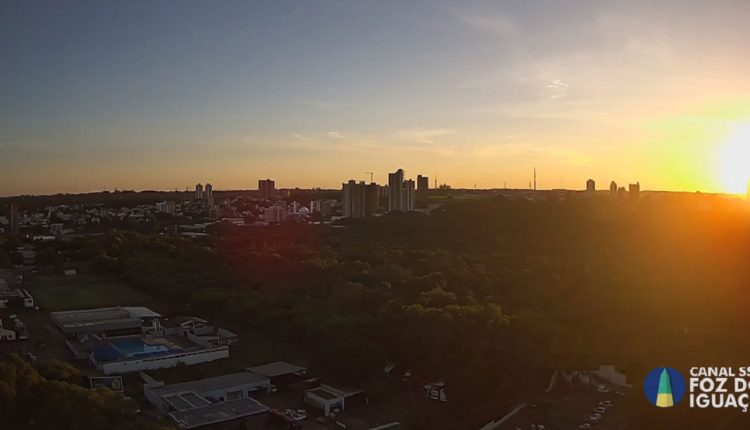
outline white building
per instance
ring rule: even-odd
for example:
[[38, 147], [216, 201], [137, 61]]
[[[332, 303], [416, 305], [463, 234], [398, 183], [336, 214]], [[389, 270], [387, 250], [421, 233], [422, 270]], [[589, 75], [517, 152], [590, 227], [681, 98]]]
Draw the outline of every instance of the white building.
[[212, 206], [214, 203], [213, 191], [212, 184], [208, 183], [205, 185], [204, 200], [207, 204], [207, 205]]
[[400, 169], [389, 175], [388, 192], [388, 210], [394, 212], [404, 212], [413, 211], [415, 207], [415, 192], [416, 194], [415, 183], [413, 180], [404, 180], [404, 171]]
[[287, 217], [287, 213], [286, 208], [280, 205], [275, 205], [264, 209], [264, 220], [268, 223], [283, 223]]
[[150, 403], [163, 413], [167, 413], [177, 424], [181, 428], [189, 429], [209, 425], [258, 414], [268, 411], [268, 407], [249, 396], [255, 393], [270, 393], [270, 381], [267, 377], [250, 372], [241, 372], [232, 374], [175, 384], [166, 385], [162, 382], [154, 381], [144, 384], [144, 394]]
[[388, 175], [388, 211], [402, 211], [401, 205], [403, 200], [402, 194], [403, 194], [404, 171], [402, 169], [398, 169], [397, 171]]
[[0, 317], [0, 342], [11, 341], [15, 341], [17, 338], [16, 331], [7, 327], [4, 326], [2, 317], [1, 319]]
[[403, 190], [401, 195], [402, 199], [401, 204], [402, 211], [413, 211], [415, 208], [415, 182], [412, 180], [406, 180], [403, 185]]
[[328, 385], [322, 384], [318, 387], [305, 391], [305, 403], [306, 403], [323, 410], [325, 416], [329, 416], [333, 412], [338, 412], [345, 409], [347, 400], [355, 396], [364, 394], [361, 390], [357, 390], [349, 391], [336, 388]]
[[170, 321], [170, 326], [164, 329], [165, 335], [181, 335], [196, 344], [204, 347], [211, 348], [226, 345], [233, 345], [239, 343], [239, 336], [231, 331], [210, 324], [207, 320], [196, 317], [177, 317]]
[[209, 362], [229, 357], [229, 346], [223, 346], [207, 348], [194, 344], [190, 346], [184, 341], [179, 345], [165, 338], [142, 336], [124, 336], [126, 337], [109, 338], [96, 341], [88, 354], [88, 359], [92, 366], [98, 369], [106, 375], [120, 374], [138, 371], [175, 367], [179, 365], [191, 365]]

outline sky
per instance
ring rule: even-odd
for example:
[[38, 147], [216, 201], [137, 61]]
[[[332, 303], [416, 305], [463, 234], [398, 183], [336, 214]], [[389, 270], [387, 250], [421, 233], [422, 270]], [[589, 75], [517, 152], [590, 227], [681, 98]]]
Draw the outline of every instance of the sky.
[[744, 192], [750, 165], [750, 57], [748, 53], [750, 1], [572, 1], [316, 0], [294, 1], [56, 1], [2, 0], [0, 19], [0, 195], [98, 191], [105, 189], [182, 189], [210, 181], [216, 189], [255, 189], [259, 178], [274, 178], [278, 187], [338, 187], [347, 179], [387, 181], [387, 173], [402, 167], [411, 179], [421, 174], [458, 188], [527, 187], [536, 166], [539, 188], [584, 188], [586, 179], [596, 179], [598, 188], [640, 181], [642, 189], [720, 192]]

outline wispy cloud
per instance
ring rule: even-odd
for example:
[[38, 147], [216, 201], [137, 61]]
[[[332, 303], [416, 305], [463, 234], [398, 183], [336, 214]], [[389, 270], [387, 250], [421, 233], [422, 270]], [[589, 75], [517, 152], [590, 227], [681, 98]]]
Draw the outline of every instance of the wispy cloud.
[[335, 139], [340, 139], [344, 138], [344, 136], [341, 132], [337, 131], [330, 131], [326, 133], [327, 135], [328, 136]]
[[518, 28], [514, 21], [507, 15], [502, 13], [493, 13], [491, 14], [479, 14], [461, 15], [459, 18], [467, 25], [477, 30], [504, 37], [512, 36], [518, 32]]
[[393, 133], [393, 137], [398, 140], [420, 143], [427, 144], [432, 144], [442, 137], [456, 133], [456, 130], [447, 128], [414, 128], [410, 129], [400, 129]]
[[457, 130], [446, 128], [431, 128], [416, 127], [391, 130], [386, 130], [375, 133], [343, 133], [335, 131], [302, 134], [298, 133], [291, 134], [291, 140], [285, 141], [281, 144], [295, 149], [319, 152], [343, 152], [369, 154], [381, 156], [386, 153], [390, 155], [402, 155], [418, 153], [427, 154], [440, 157], [447, 157], [456, 155], [456, 143], [446, 137], [458, 134]]
[[560, 79], [556, 79], [548, 84], [547, 83], [547, 88], [556, 89], [563, 89], [568, 88], [569, 85], [565, 82]]

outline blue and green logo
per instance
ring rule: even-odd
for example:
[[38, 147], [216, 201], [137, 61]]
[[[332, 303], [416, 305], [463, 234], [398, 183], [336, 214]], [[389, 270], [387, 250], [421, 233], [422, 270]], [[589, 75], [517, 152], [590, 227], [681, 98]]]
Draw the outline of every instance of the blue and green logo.
[[684, 397], [686, 392], [686, 383], [684, 378], [680, 372], [672, 368], [656, 368], [649, 373], [644, 382], [644, 392], [649, 401], [656, 406], [662, 408], [669, 408], [674, 406], [680, 402]]

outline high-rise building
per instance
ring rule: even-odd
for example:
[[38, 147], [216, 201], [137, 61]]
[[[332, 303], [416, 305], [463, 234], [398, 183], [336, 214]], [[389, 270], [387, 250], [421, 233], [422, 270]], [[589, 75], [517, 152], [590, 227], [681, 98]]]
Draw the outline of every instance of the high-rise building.
[[617, 196], [618, 188], [617, 184], [615, 181], [611, 181], [609, 189], [610, 191], [610, 196], [613, 197], [613, 198]]
[[412, 211], [415, 207], [415, 195], [416, 191], [415, 182], [411, 180], [404, 181], [404, 171], [400, 169], [395, 172], [389, 174], [388, 195], [388, 211], [395, 212]]
[[586, 182], [586, 191], [589, 193], [594, 193], [596, 189], [595, 182], [593, 179], [588, 179]]
[[401, 207], [401, 211], [413, 211], [415, 208], [415, 193], [416, 195], [415, 182], [412, 180], [408, 180], [403, 183]]
[[368, 217], [379, 211], [380, 203], [380, 186], [373, 182], [367, 185], [366, 184], [365, 197], [365, 216]]
[[350, 180], [346, 183], [342, 184], [342, 215], [345, 217], [361, 218], [366, 216], [366, 186], [365, 182], [357, 182], [353, 180]]
[[195, 192], [194, 199], [197, 200], [202, 200], [204, 195], [204, 191], [203, 186], [201, 183], [197, 183], [195, 187]]
[[276, 193], [275, 186], [275, 182], [269, 178], [264, 180], [258, 180], [258, 187], [259, 193], [261, 198], [265, 200], [269, 200], [274, 198]]
[[404, 177], [404, 172], [402, 169], [398, 169], [397, 171], [388, 175], [388, 210], [392, 212], [395, 211], [401, 211], [403, 210], [401, 206], [402, 201]]
[[426, 195], [429, 189], [429, 178], [425, 176], [419, 175], [417, 177], [417, 190], [419, 194], [423, 196]]
[[14, 203], [10, 203], [10, 211], [9, 230], [10, 234], [18, 234], [20, 230], [20, 212], [18, 206]]
[[640, 185], [638, 181], [637, 183], [633, 184], [629, 184], [629, 195], [631, 198], [635, 198], [639, 197], [640, 189]]
[[214, 200], [212, 186], [210, 183], [207, 183], [205, 187], [204, 196], [204, 200], [207, 204], [207, 205], [211, 206], [214, 204]]

